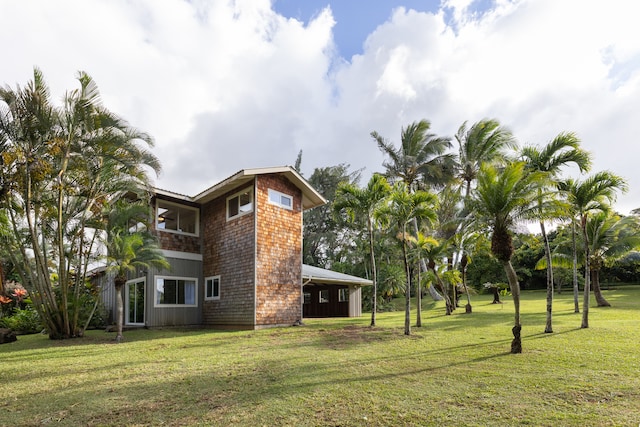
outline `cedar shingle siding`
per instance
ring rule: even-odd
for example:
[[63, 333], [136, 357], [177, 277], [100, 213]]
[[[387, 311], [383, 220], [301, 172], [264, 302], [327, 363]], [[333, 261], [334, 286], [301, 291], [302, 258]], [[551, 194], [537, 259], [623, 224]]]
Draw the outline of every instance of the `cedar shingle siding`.
[[[290, 325], [301, 320], [301, 297], [302, 275], [301, 269], [302, 225], [301, 191], [285, 178], [279, 175], [262, 175], [257, 178], [256, 192], [258, 221], [256, 262], [257, 266], [256, 301], [256, 325]], [[292, 211], [268, 202], [268, 192], [269, 188], [293, 197]]]
[[226, 221], [226, 198], [241, 189], [238, 188], [227, 194], [204, 205], [201, 212], [201, 218], [203, 241], [203, 277], [220, 276], [220, 300], [203, 302], [203, 317], [205, 325], [223, 325], [253, 327], [254, 323], [254, 309], [255, 305], [254, 278], [255, 265], [254, 260], [255, 246], [254, 242], [255, 228], [255, 202], [254, 212]]

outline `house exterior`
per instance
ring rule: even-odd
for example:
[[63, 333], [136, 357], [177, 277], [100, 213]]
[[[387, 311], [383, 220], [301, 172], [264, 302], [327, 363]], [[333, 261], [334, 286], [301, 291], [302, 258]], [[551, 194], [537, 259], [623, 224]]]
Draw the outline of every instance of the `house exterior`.
[[[286, 166], [243, 170], [193, 197], [156, 189], [151, 200], [154, 219], [151, 226], [171, 267], [167, 270], [153, 268], [138, 271], [124, 287], [125, 325], [154, 327], [173, 326], [200, 326], [250, 329], [297, 324], [302, 321], [304, 304], [303, 279], [311, 286], [335, 286], [335, 298], [350, 299], [346, 311], [326, 310], [327, 315], [360, 315], [360, 288], [368, 282], [351, 276], [353, 282], [318, 282], [321, 269], [314, 271], [316, 276], [303, 276], [302, 253], [303, 212], [327, 202], [293, 168]], [[106, 308], [113, 310], [115, 295], [105, 295]], [[113, 293], [113, 286], [105, 286], [106, 291]], [[337, 287], [350, 289], [338, 292]]]

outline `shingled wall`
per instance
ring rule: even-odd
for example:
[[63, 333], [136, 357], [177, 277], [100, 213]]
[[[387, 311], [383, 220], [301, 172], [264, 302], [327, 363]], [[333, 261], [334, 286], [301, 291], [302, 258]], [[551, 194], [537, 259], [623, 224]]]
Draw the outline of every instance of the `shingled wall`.
[[254, 230], [254, 215], [255, 211], [227, 221], [226, 216], [226, 197], [248, 187], [244, 186], [214, 200], [204, 205], [202, 209], [201, 227], [203, 240], [203, 277], [220, 276], [220, 300], [203, 301], [203, 323], [207, 325], [226, 326], [241, 326], [253, 328], [254, 324], [255, 291], [254, 284], [255, 259]]
[[[302, 314], [301, 298], [302, 262], [302, 192], [286, 178], [276, 174], [257, 176], [256, 192], [258, 223], [256, 265], [256, 327], [279, 325], [290, 325], [301, 320]], [[268, 202], [268, 188], [293, 196], [293, 209], [289, 210]]]

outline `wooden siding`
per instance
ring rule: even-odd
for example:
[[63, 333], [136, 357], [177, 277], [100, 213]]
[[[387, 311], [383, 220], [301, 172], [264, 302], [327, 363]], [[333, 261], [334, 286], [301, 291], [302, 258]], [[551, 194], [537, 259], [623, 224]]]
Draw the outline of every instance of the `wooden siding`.
[[[160, 270], [153, 268], [149, 269], [146, 278], [145, 298], [146, 302], [145, 307], [145, 325], [149, 327], [176, 326], [193, 326], [202, 324], [203, 283], [202, 268], [202, 262], [192, 260], [172, 258], [166, 258], [171, 266], [171, 270]], [[192, 307], [179, 306], [175, 307], [155, 307], [155, 276], [184, 277], [197, 278], [197, 291], [196, 306]]]
[[[280, 325], [290, 325], [302, 320], [301, 300], [302, 274], [302, 192], [287, 179], [279, 174], [259, 175], [256, 180], [256, 191], [255, 195], [258, 227], [256, 235], [257, 242], [256, 259], [256, 327]], [[293, 197], [293, 202], [291, 210], [268, 202], [268, 192], [269, 188]]]
[[[159, 230], [155, 228], [156, 214], [156, 201], [155, 197], [152, 201], [152, 220], [150, 225], [152, 234], [154, 234], [158, 239], [161, 248], [167, 250], [201, 254], [201, 240], [202, 230], [199, 231], [200, 236], [196, 236], [169, 231]], [[172, 201], [172, 203], [183, 204], [190, 207], [198, 207], [191, 204]], [[202, 211], [198, 214], [202, 217]], [[202, 224], [202, 219], [200, 219], [200, 224]], [[202, 225], [199, 226], [202, 229]]]
[[[303, 292], [310, 294], [310, 301], [303, 305], [303, 314], [305, 318], [340, 317], [359, 317], [362, 315], [361, 300], [361, 288], [358, 286], [352, 286], [310, 283], [304, 286]], [[348, 289], [349, 296], [349, 300], [344, 302], [339, 302], [339, 289]], [[320, 302], [320, 291], [326, 291], [328, 298], [328, 302]]]
[[254, 212], [230, 220], [226, 220], [226, 198], [244, 188], [237, 188], [221, 197], [205, 204], [201, 210], [201, 234], [203, 238], [202, 250], [203, 260], [203, 277], [220, 276], [220, 299], [212, 301], [203, 301], [203, 322], [206, 325], [251, 327], [255, 326], [255, 289], [254, 285], [255, 269], [255, 228], [254, 223], [255, 203], [254, 199]]

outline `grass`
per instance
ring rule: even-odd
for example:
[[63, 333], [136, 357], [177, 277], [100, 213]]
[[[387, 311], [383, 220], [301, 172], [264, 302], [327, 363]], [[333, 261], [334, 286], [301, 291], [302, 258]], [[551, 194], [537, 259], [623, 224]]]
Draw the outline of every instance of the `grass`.
[[640, 422], [640, 287], [622, 287], [604, 292], [613, 307], [590, 309], [590, 329], [580, 329], [580, 314], [574, 314], [570, 292], [556, 297], [554, 305], [554, 334], [544, 334], [544, 292], [523, 292], [523, 354], [509, 354], [514, 307], [507, 296], [502, 305], [492, 305], [490, 295], [474, 296], [472, 314], [466, 315], [463, 308], [445, 317], [443, 304], [424, 301], [423, 328], [412, 328], [412, 337], [403, 336], [403, 312], [379, 313], [377, 328], [369, 328], [369, 315], [354, 319], [306, 319], [305, 326], [254, 331], [174, 330], [142, 330], [125, 332], [125, 343], [113, 344], [113, 334], [91, 330], [84, 339], [51, 342], [43, 335], [20, 336], [17, 342], [0, 346], [0, 425], [22, 426], [51, 425], [76, 426], [146, 425], [301, 426], [409, 426], [428, 425], [637, 426]]

